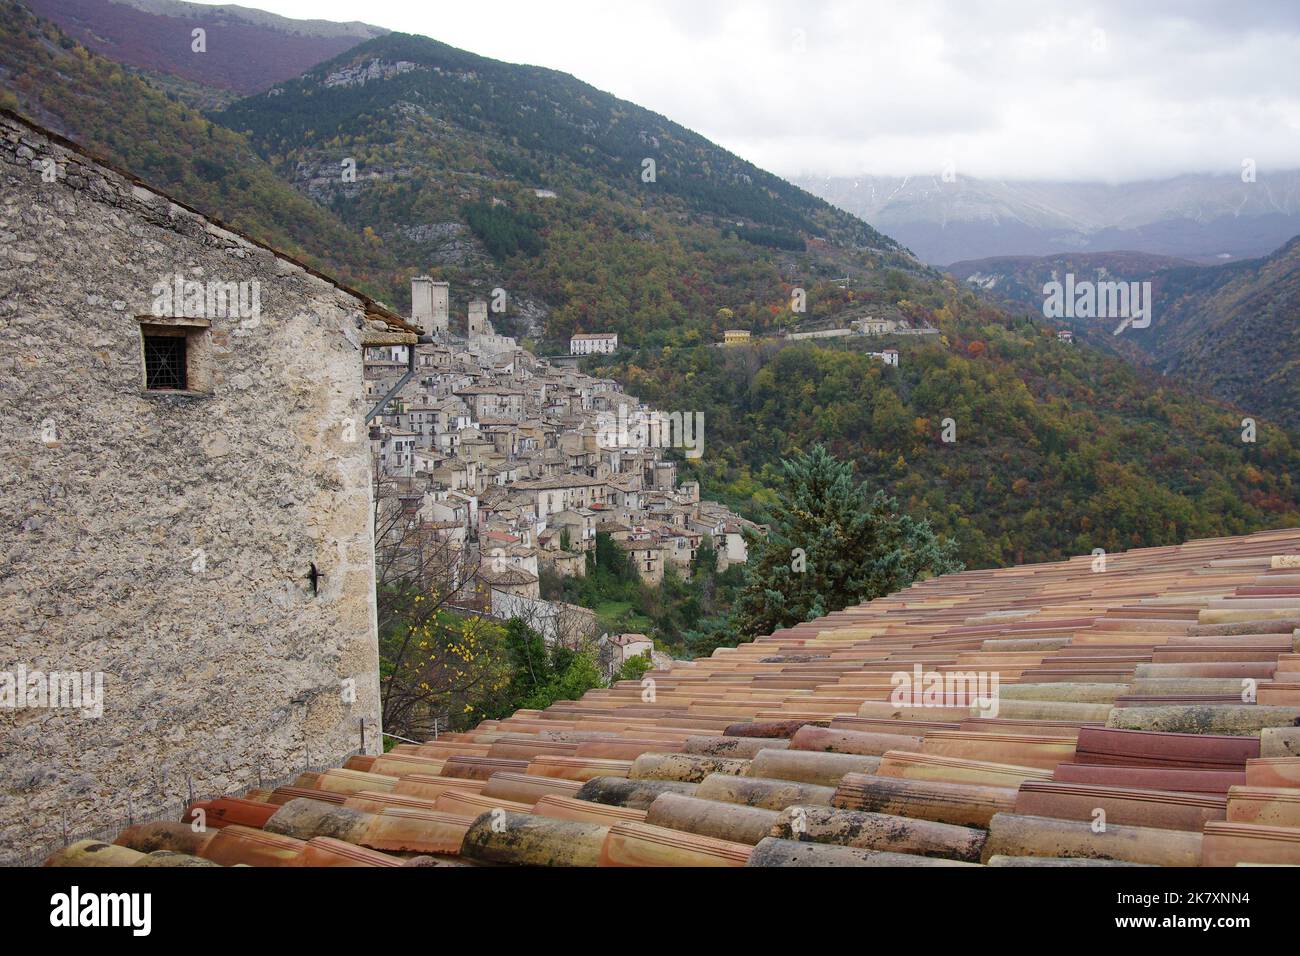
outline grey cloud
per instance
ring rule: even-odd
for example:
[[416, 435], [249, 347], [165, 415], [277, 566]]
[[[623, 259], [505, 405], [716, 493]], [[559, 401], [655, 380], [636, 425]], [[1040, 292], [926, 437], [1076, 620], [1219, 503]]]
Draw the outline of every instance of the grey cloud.
[[[777, 173], [934, 174], [951, 157], [960, 172], [984, 178], [1083, 179], [1114, 181], [1236, 169], [1247, 156], [1264, 168], [1300, 168], [1300, 3], [1290, 1], [1237, 3], [1202, 0], [639, 0], [613, 4], [596, 0], [566, 0], [544, 10], [525, 0], [492, 0], [427, 7], [390, 0], [370, 0], [366, 19], [384, 26], [424, 34], [488, 56], [554, 67], [665, 115]], [[348, 0], [268, 0], [266, 5], [289, 16], [357, 17]]]

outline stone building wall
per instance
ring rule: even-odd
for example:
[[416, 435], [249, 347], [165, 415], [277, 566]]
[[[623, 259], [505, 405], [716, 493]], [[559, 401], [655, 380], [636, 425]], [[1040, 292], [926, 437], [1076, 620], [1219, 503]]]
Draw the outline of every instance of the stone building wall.
[[[0, 861], [58, 832], [65, 821], [73, 834], [125, 816], [129, 804], [138, 817], [187, 795], [230, 791], [341, 758], [360, 747], [363, 721], [367, 752], [378, 752], [380, 735], [369, 446], [366, 433], [361, 344], [394, 329], [376, 319], [372, 303], [204, 219], [6, 114], [0, 114], [0, 647], [0, 672], [102, 672], [102, 717], [51, 707], [0, 708]], [[245, 283], [258, 290], [259, 315], [154, 316], [157, 284], [178, 275], [198, 282]], [[187, 337], [192, 365], [189, 393], [150, 392], [144, 388], [141, 319]], [[321, 574], [315, 594], [309, 576], [313, 563]]]

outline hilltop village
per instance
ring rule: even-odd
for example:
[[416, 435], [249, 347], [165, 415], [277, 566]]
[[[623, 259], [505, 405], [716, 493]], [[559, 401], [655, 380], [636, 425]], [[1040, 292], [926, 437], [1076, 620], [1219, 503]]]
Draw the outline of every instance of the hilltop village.
[[[469, 301], [465, 318], [452, 321], [449, 284], [418, 276], [412, 280], [412, 324], [421, 330], [420, 344], [369, 348], [364, 368], [368, 401], [376, 403], [368, 419], [381, 497], [397, 498], [403, 517], [403, 535], [414, 535], [455, 555], [455, 603], [499, 618], [524, 617], [549, 638], [556, 637], [556, 621], [578, 609], [541, 600], [539, 577], [549, 571], [561, 576], [585, 575], [598, 534], [607, 534], [647, 584], [657, 585], [670, 565], [688, 574], [703, 541], [712, 544], [720, 571], [747, 558], [744, 529], [757, 527], [720, 504], [701, 500], [697, 481], [679, 481], [678, 462], [665, 453], [672, 446], [695, 458], [702, 450], [702, 422], [687, 413], [662, 414], [622, 391], [615, 381], [585, 375], [568, 356], [550, 360], [536, 356], [492, 328], [486, 300]], [[595, 334], [581, 339], [599, 346], [570, 345], [574, 354], [613, 351], [617, 339]], [[382, 566], [386, 541], [376, 541]]]

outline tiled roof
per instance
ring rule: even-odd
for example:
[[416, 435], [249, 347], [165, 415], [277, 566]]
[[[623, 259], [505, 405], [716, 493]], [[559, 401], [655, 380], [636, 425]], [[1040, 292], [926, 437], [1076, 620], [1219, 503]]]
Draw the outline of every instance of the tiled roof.
[[514, 488], [531, 491], [552, 490], [557, 490], [580, 487], [596, 487], [608, 483], [603, 479], [598, 479], [576, 474], [565, 474], [547, 478], [522, 480], [514, 483]]
[[[304, 774], [290, 787], [207, 802], [204, 834], [183, 823], [135, 826], [120, 834], [112, 859], [144, 861], [132, 852], [173, 851], [221, 864], [366, 866], [438, 861], [560, 865], [1038, 865], [1085, 864], [1210, 865], [1300, 863], [1300, 530], [1287, 530], [1038, 565], [966, 572], [928, 580], [895, 594], [630, 682], [417, 745], [403, 744], [384, 756], [354, 756], [340, 769]], [[63, 865], [107, 861], [105, 851], [77, 845], [55, 856]], [[922, 677], [917, 699], [891, 699], [903, 677]], [[968, 698], [978, 676], [998, 677], [997, 693]]]
[[524, 568], [504, 568], [499, 570], [488, 567], [482, 567], [479, 571], [479, 577], [485, 583], [496, 586], [517, 586], [538, 583], [538, 577]]
[[650, 638], [644, 634], [636, 633], [625, 633], [623, 634], [610, 635], [607, 639], [608, 643], [621, 646], [625, 646], [638, 643], [650, 643]]

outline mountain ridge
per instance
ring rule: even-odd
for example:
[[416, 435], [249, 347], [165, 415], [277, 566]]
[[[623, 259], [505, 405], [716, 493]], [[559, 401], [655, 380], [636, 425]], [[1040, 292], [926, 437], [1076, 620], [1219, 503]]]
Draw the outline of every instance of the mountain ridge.
[[1045, 255], [1126, 250], [1188, 258], [1205, 264], [1268, 254], [1300, 231], [1300, 170], [1259, 171], [1254, 182], [1243, 182], [1240, 175], [1187, 174], [1167, 179], [1115, 184], [1100, 183], [990, 180], [954, 175], [949, 182], [937, 175], [906, 177], [796, 177], [795, 182], [891, 234], [929, 264], [940, 265], [1004, 255]]
[[[242, 135], [290, 182], [360, 230], [368, 230], [399, 259], [479, 296], [504, 287], [528, 315], [514, 330], [564, 346], [573, 331], [613, 330], [634, 341], [656, 336], [662, 343], [717, 334], [716, 312], [728, 306], [755, 329], [797, 289], [886, 266], [926, 271], [906, 250], [865, 223], [662, 116], [616, 97], [557, 70], [502, 63], [422, 37], [394, 33], [365, 42], [295, 78], [216, 113], [213, 118]], [[355, 163], [355, 183], [339, 175], [340, 163]], [[595, 261], [585, 251], [598, 246], [603, 256]]]
[[[756, 516], [781, 488], [777, 458], [821, 440], [857, 464], [861, 475], [958, 540], [968, 563], [986, 565], [1249, 530], [1300, 522], [1300, 457], [1289, 433], [1266, 420], [1259, 445], [1242, 446], [1236, 411], [1085, 345], [1064, 346], [1042, 322], [1000, 308], [909, 255], [897, 242], [669, 121], [570, 79], [552, 87], [554, 73], [490, 61], [428, 41], [409, 54], [410, 39], [382, 37], [216, 115], [217, 124], [11, 4], [0, 7], [0, 97], [42, 122], [50, 115], [81, 142], [177, 196], [401, 309], [412, 273], [452, 281], [456, 316], [466, 297], [507, 290], [508, 309], [491, 317], [497, 328], [565, 351], [572, 331], [620, 331], [624, 354], [592, 360], [637, 395], [662, 407], [703, 410], [710, 424], [706, 458], [683, 466], [703, 480], [703, 492]], [[848, 315], [896, 317], [940, 330], [938, 335], [850, 339], [837, 343], [780, 341], [781, 330]], [[713, 348], [723, 328], [750, 328], [760, 340], [751, 348]], [[887, 368], [866, 350], [897, 346], [902, 368]], [[657, 182], [641, 181], [642, 159], [659, 158]], [[548, 132], [584, 132], [553, 149]], [[939, 437], [946, 418], [957, 426], [955, 443]], [[357, 176], [344, 179], [341, 163], [351, 159]]]
[[[271, 86], [386, 30], [358, 22], [345, 23], [295, 20], [237, 5], [208, 5], [172, 0], [23, 0], [33, 12], [59, 25], [67, 34], [94, 51], [154, 76], [169, 75], [193, 83], [246, 95]], [[194, 50], [193, 29], [205, 30], [203, 51]]]
[[[381, 299], [371, 275], [396, 271], [388, 256], [361, 241], [334, 214], [301, 196], [277, 176], [242, 137], [212, 123], [176, 97], [162, 92], [131, 70], [78, 44], [51, 22], [38, 18], [22, 3], [0, 1], [0, 102], [189, 204]], [[159, 130], [167, 130], [166, 144], [160, 140]]]
[[997, 297], [1036, 312], [1043, 307], [1043, 284], [1073, 273], [1077, 280], [1151, 282], [1153, 296], [1152, 325], [1114, 336], [1106, 323], [1079, 321], [1064, 323], [1086, 341], [1196, 386], [1253, 414], [1264, 414], [1293, 428], [1300, 428], [1300, 386], [1296, 385], [1300, 364], [1300, 235], [1268, 255], [1214, 266], [1137, 253], [1107, 253], [1037, 257], [1000, 257], [956, 263], [947, 270], [952, 275]]

